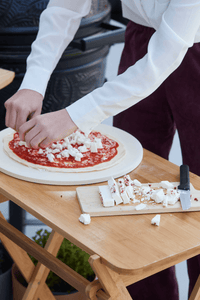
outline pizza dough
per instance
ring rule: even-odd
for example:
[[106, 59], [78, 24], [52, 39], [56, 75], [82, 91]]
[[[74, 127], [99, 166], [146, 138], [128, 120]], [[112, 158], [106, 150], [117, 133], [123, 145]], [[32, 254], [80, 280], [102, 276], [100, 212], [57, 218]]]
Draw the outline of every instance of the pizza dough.
[[104, 162], [90, 167], [76, 168], [61, 168], [57, 167], [45, 166], [42, 165], [29, 162], [24, 159], [21, 158], [12, 151], [9, 146], [9, 142], [13, 140], [13, 134], [10, 134], [4, 137], [4, 150], [9, 157], [18, 162], [28, 167], [34, 168], [35, 169], [44, 170], [52, 172], [69, 173], [90, 172], [94, 171], [98, 171], [110, 168], [117, 164], [123, 160], [125, 156], [125, 149], [122, 143], [114, 138], [108, 135], [101, 132], [101, 134], [105, 135], [109, 138], [117, 142], [119, 146], [118, 145], [117, 151], [117, 155], [113, 157], [110, 161]]

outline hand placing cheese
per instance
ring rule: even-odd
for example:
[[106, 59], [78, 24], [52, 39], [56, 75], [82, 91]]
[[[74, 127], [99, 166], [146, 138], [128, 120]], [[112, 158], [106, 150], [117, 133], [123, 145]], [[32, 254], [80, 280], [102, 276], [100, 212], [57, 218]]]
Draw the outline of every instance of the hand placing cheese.
[[35, 91], [26, 89], [22, 89], [24, 90], [20, 90], [5, 102], [6, 114], [5, 123], [7, 127], [10, 127], [17, 131], [19, 131], [20, 126], [24, 124], [29, 116], [32, 114], [32, 118], [36, 117], [36, 116], [40, 115], [42, 108], [43, 96], [39, 93]]
[[27, 146], [36, 149], [39, 147], [45, 147], [49, 146], [53, 142], [58, 141], [67, 136], [73, 133], [77, 128], [75, 124], [71, 119], [66, 109], [63, 109], [58, 111], [45, 114], [37, 116], [20, 126], [19, 130], [19, 134], [20, 140], [27, 142]]

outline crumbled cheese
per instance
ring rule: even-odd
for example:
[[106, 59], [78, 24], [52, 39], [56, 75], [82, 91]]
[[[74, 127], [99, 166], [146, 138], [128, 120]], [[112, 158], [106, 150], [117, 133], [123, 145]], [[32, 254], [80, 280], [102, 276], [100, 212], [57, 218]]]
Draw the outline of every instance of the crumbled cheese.
[[125, 188], [124, 179], [118, 179], [118, 182], [120, 194], [124, 204], [126, 204], [130, 202], [130, 198], [129, 198]]
[[154, 191], [153, 190], [151, 197], [156, 203], [162, 203], [164, 201], [165, 195], [163, 191], [163, 189], [159, 189]]
[[43, 154], [43, 150], [40, 148], [38, 152], [38, 154]]
[[166, 188], [167, 189], [171, 188], [172, 189], [174, 187], [173, 184], [168, 181], [161, 181], [160, 184], [161, 187], [165, 189]]
[[91, 142], [91, 144], [90, 149], [92, 153], [94, 153], [98, 152], [97, 147], [97, 143], [95, 142]]
[[59, 149], [55, 148], [56, 149], [52, 150], [52, 153], [59, 153], [61, 151]]
[[141, 210], [145, 209], [147, 205], [143, 203], [140, 204], [135, 207], [136, 210]]
[[20, 146], [24, 146], [27, 147], [27, 145], [25, 141], [19, 141], [18, 145]]
[[162, 216], [159, 215], [157, 215], [151, 220], [151, 224], [154, 225], [159, 226], [160, 222], [160, 217]]
[[91, 218], [89, 214], [81, 214], [79, 218], [79, 221], [85, 225], [86, 225], [90, 224], [91, 220]]
[[125, 190], [129, 197], [129, 198], [133, 200], [135, 197], [135, 195], [133, 193], [133, 187], [129, 185], [130, 186], [125, 186]]
[[167, 199], [167, 203], [170, 205], [174, 205], [178, 200], [180, 196], [180, 194], [178, 190], [171, 189], [167, 189], [167, 193], [166, 197]]
[[54, 156], [52, 153], [48, 153], [47, 156], [47, 157], [50, 162], [54, 162], [55, 157]]
[[108, 185], [110, 189], [112, 197], [115, 201], [116, 205], [117, 205], [123, 202], [119, 192], [119, 189], [116, 182], [112, 176], [108, 181]]
[[69, 138], [67, 137], [66, 138], [65, 136], [64, 141], [68, 146], [70, 143]]
[[135, 178], [132, 182], [134, 185], [138, 186], [142, 186], [142, 184], [136, 179]]
[[69, 156], [69, 151], [66, 149], [64, 150], [59, 154], [63, 157], [64, 157], [68, 158]]
[[50, 146], [53, 148], [56, 148], [57, 146], [58, 145], [54, 143]]
[[68, 151], [71, 156], [75, 157], [77, 153], [79, 153], [78, 149], [72, 147], [68, 147]]
[[103, 147], [101, 140], [101, 138], [96, 138], [95, 136], [95, 141], [98, 149], [102, 149]]
[[53, 150], [51, 148], [47, 147], [45, 149], [45, 154], [53, 153], [52, 152]]
[[59, 143], [57, 143], [56, 148], [60, 150], [64, 149], [63, 148], [63, 145]]
[[108, 186], [99, 186], [99, 192], [101, 201], [104, 207], [107, 207], [114, 206], [114, 199], [112, 197], [110, 190]]
[[145, 186], [141, 187], [141, 192], [144, 196], [145, 195], [151, 191], [151, 188], [148, 186]]
[[140, 203], [140, 200], [134, 199], [132, 202], [135, 204], [136, 203]]
[[89, 148], [90, 150], [91, 145], [91, 141], [88, 139], [87, 139], [84, 144], [86, 147], [87, 148]]
[[77, 161], [81, 161], [81, 159], [83, 156], [83, 154], [79, 152], [77, 154], [76, 152], [75, 159]]
[[84, 145], [83, 146], [79, 146], [78, 149], [81, 153], [84, 153], [88, 151], [87, 147]]
[[131, 182], [131, 179], [129, 175], [125, 175], [124, 178], [124, 182], [125, 186], [130, 186]]

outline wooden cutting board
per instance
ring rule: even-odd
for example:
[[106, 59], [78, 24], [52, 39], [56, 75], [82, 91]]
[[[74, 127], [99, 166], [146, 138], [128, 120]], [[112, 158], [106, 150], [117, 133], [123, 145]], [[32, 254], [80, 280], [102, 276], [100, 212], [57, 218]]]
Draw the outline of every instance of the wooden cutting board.
[[15, 74], [13, 71], [11, 71], [3, 69], [0, 68], [0, 89], [4, 88], [6, 86], [12, 82], [14, 78]]
[[[138, 211], [134, 208], [140, 203], [132, 204], [134, 203], [128, 204], [124, 204], [116, 205], [113, 207], [103, 207], [100, 198], [98, 190], [98, 186], [84, 187], [78, 187], [76, 190], [78, 199], [81, 209], [82, 213], [87, 213], [93, 216], [105, 216], [120, 215], [141, 214], [160, 213], [181, 212], [196, 211], [200, 211], [200, 191], [195, 189], [192, 184], [190, 184], [191, 198], [191, 209], [183, 211], [179, 200], [175, 205], [167, 205], [169, 206], [164, 208], [162, 204], [150, 203], [149, 204], [147, 200], [145, 203], [147, 203], [147, 208]], [[159, 187], [159, 183], [151, 183], [152, 188]], [[174, 182], [173, 185], [177, 187], [179, 184], [179, 182]], [[144, 184], [147, 185], [149, 184]]]

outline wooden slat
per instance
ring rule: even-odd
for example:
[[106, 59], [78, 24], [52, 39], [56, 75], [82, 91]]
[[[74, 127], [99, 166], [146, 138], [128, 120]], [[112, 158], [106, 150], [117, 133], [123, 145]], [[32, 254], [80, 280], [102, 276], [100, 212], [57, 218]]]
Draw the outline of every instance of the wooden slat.
[[200, 274], [199, 276], [194, 287], [189, 299], [190, 300], [199, 300], [200, 298]]
[[[4, 246], [10, 255], [20, 271], [28, 283], [31, 279], [31, 277], [35, 268], [35, 267], [32, 261], [27, 253], [12, 241], [0, 232], [0, 238]], [[53, 295], [49, 289], [46, 284], [44, 284], [42, 289], [40, 292], [40, 300], [45, 300], [47, 296], [48, 298], [46, 299], [51, 300], [55, 300], [54, 296]], [[0, 213], [0, 222], [1, 220], [8, 224], [5, 219], [1, 212]]]
[[[43, 265], [39, 262], [35, 268], [30, 281], [27, 288], [23, 298], [22, 300], [32, 300], [38, 298], [36, 297], [40, 295], [40, 292], [43, 287], [44, 283], [45, 283], [50, 270]], [[53, 255], [56, 256], [64, 238], [60, 235], [54, 231], [52, 231], [46, 244], [45, 247], [46, 250]], [[49, 300], [48, 297], [47, 300]]]
[[20, 247], [28, 253], [34, 257], [48, 268], [79, 291], [84, 293], [86, 287], [90, 282], [77, 273], [55, 257], [45, 249], [41, 247], [18, 230], [4, 220], [0, 218], [0, 231]]
[[98, 277], [98, 279], [106, 293], [111, 296], [111, 299], [116, 300], [122, 300], [122, 299], [126, 300], [130, 300], [132, 299], [125, 286], [120, 278], [118, 274], [112, 271], [102, 264], [101, 261], [100, 257], [98, 255], [94, 255], [89, 258], [89, 262], [92, 268], [95, 272]]
[[0, 195], [0, 203], [2, 203], [8, 201], [9, 199], [1, 194]]
[[14, 72], [3, 69], [0, 68], [0, 89], [4, 88], [6, 86], [12, 82], [15, 76], [15, 73]]

